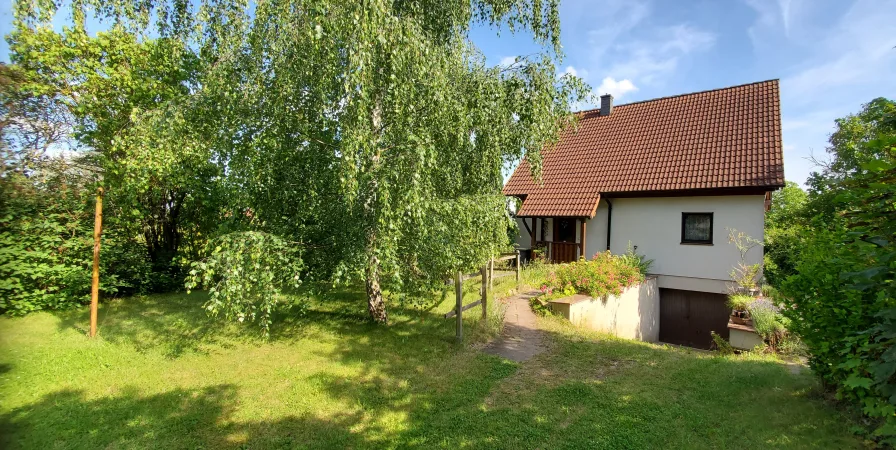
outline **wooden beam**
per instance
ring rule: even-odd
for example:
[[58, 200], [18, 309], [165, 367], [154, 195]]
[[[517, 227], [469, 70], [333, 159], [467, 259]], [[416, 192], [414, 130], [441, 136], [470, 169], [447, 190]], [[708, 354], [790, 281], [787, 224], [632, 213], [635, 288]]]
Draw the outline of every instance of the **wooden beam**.
[[531, 243], [531, 247], [534, 251], [537, 241], [536, 237], [537, 229], [537, 224], [536, 220], [537, 220], [534, 216], [532, 219], [532, 224]]
[[493, 290], [494, 267], [495, 260], [491, 258], [489, 265], [489, 279], [488, 290], [491, 291]]
[[581, 236], [580, 241], [581, 253], [580, 251], [581, 257], [587, 259], [587, 256], [585, 252], [586, 246], [586, 219], [580, 219], [581, 225]]
[[462, 334], [462, 328], [463, 294], [462, 275], [460, 271], [457, 271], [455, 278], [456, 308], [455, 310], [456, 318], [456, 342], [461, 343], [463, 339]]
[[93, 260], [92, 277], [89, 334], [90, 338], [95, 337], [97, 332], [98, 312], [99, 280], [99, 272], [100, 252], [102, 228], [102, 205], [104, 193], [103, 188], [98, 188], [96, 198], [95, 216]]
[[[481, 304], [481, 300], [477, 300], [467, 305], [465, 305], [461, 307], [461, 311], [465, 311], [475, 307]], [[455, 309], [443, 315], [444, 318], [459, 317], [457, 314], [456, 309]]]
[[516, 278], [516, 282], [519, 283], [521, 278], [521, 261], [520, 254], [519, 250], [516, 250]]
[[481, 292], [482, 315], [482, 318], [485, 319], [487, 315], [487, 299], [490, 281], [489, 277], [488, 268], [488, 263], [481, 268], [482, 275]]

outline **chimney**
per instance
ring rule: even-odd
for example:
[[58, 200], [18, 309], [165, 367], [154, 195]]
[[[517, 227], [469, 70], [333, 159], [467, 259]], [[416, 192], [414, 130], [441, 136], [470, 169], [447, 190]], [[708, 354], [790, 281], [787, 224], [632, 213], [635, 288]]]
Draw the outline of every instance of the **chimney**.
[[612, 113], [613, 100], [613, 96], [609, 94], [604, 95], [600, 96], [601, 103], [600, 104], [600, 116], [608, 116]]

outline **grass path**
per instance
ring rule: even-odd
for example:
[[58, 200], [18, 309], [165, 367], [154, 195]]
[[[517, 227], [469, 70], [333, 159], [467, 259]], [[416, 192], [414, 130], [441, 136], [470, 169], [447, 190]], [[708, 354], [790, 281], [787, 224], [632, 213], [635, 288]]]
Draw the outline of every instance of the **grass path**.
[[[728, 357], [609, 338], [576, 330], [557, 320], [538, 319], [550, 343], [548, 350], [521, 364], [484, 354], [475, 346], [453, 345], [453, 321], [438, 317], [450, 308], [450, 298], [435, 308], [421, 311], [391, 306], [392, 324], [384, 328], [367, 323], [363, 300], [358, 292], [340, 292], [315, 301], [306, 317], [280, 320], [270, 341], [261, 341], [245, 329], [209, 320], [201, 311], [202, 296], [177, 294], [126, 299], [101, 306], [101, 339], [87, 340], [82, 329], [87, 310], [35, 314], [24, 318], [0, 318], [0, 448], [460, 448], [856, 448], [861, 444], [849, 431], [851, 420], [819, 398], [815, 380], [808, 374], [793, 375], [778, 361], [756, 357]], [[493, 337], [496, 316], [483, 323], [472, 313], [465, 329], [472, 343]]]

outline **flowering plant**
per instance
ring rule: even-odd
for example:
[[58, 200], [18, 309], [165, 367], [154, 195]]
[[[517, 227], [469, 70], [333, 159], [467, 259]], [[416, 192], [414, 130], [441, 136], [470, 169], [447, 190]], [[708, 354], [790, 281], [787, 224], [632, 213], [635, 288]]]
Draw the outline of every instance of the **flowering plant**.
[[618, 295], [626, 288], [640, 283], [644, 278], [638, 266], [625, 258], [613, 255], [609, 251], [596, 253], [591, 260], [582, 260], [557, 266], [548, 276], [546, 282], [541, 288], [542, 292], [549, 296], [557, 292], [565, 295], [582, 294], [594, 297], [602, 297], [609, 294]]

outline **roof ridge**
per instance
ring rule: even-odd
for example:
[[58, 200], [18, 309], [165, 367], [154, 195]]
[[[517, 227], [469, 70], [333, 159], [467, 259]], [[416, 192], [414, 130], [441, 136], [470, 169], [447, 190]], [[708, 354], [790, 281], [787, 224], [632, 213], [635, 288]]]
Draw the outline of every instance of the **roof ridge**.
[[[616, 105], [612, 106], [615, 108], [656, 101], [664, 100], [686, 96], [701, 94], [738, 88], [754, 85], [772, 82], [777, 82], [781, 80], [778, 78], [772, 78], [774, 79], [769, 79], [736, 85], [710, 89], [705, 90], [673, 95], [644, 100]], [[600, 110], [600, 107], [573, 112], [575, 114], [584, 114]]]

